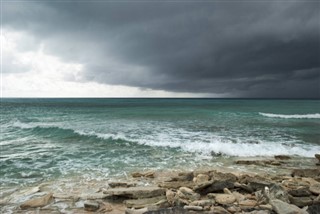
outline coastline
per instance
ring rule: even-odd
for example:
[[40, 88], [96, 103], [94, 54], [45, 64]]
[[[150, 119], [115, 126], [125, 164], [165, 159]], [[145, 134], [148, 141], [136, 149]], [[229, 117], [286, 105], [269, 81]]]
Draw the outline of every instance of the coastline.
[[[320, 167], [316, 158], [305, 158], [294, 156], [277, 156], [279, 157], [233, 158], [229, 167], [207, 166], [196, 169], [179, 169], [145, 170], [133, 173], [124, 173], [128, 176], [109, 178], [102, 180], [94, 180], [60, 179], [22, 188], [9, 189], [1, 192], [0, 204], [2, 213], [140, 213], [238, 213], [242, 212], [253, 213], [282, 213], [278, 210], [284, 207], [288, 210], [292, 209], [299, 213], [312, 213], [312, 209], [320, 210]], [[279, 198], [272, 195], [284, 195]], [[268, 195], [266, 186], [269, 190]]]

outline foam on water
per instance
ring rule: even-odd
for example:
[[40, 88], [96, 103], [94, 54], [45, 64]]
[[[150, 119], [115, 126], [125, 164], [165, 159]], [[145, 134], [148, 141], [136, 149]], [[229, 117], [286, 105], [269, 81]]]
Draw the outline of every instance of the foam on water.
[[289, 115], [281, 114], [265, 113], [259, 112], [259, 114], [266, 117], [275, 118], [292, 119], [320, 119], [320, 113], [310, 114], [297, 114]]

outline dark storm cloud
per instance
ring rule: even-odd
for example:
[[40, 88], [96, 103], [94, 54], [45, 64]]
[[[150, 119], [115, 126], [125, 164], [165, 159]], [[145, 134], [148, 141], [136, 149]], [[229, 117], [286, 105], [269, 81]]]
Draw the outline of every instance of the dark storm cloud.
[[320, 97], [320, 3], [316, 1], [249, 1], [238, 3], [234, 1], [190, 2], [177, 1], [169, 2], [126, 1], [112, 2], [91, 1], [56, 2], [49, 1], [41, 3], [4, 3], [3, 27], [25, 31], [34, 35], [46, 46], [46, 50], [66, 61], [84, 63], [85, 69], [82, 81], [95, 81], [103, 83], [134, 86], [143, 88], [160, 89], [177, 92], [216, 93], [228, 93], [232, 96], [255, 97]]

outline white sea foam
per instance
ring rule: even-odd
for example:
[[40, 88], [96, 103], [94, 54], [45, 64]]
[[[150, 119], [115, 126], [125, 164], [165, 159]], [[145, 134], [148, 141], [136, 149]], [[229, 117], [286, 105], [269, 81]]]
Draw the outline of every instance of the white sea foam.
[[281, 114], [265, 113], [259, 112], [260, 115], [267, 117], [275, 118], [292, 119], [320, 119], [320, 113], [310, 114], [297, 114], [289, 115]]

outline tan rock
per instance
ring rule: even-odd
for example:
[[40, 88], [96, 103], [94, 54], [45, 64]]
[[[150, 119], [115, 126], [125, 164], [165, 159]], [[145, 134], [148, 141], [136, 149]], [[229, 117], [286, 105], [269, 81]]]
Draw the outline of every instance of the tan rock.
[[111, 212], [113, 210], [113, 206], [109, 203], [103, 202], [101, 202], [100, 207], [98, 211], [100, 213]]
[[84, 209], [87, 211], [96, 211], [98, 210], [100, 206], [99, 203], [98, 203], [94, 201], [85, 201], [84, 204]]
[[311, 192], [318, 195], [320, 194], [320, 183], [316, 183], [316, 184], [311, 185], [309, 189], [310, 191]]
[[48, 194], [44, 196], [32, 199], [29, 200], [20, 205], [20, 208], [23, 209], [34, 208], [41, 207], [45, 206], [50, 203], [53, 198], [53, 194], [51, 193]]
[[154, 178], [155, 176], [155, 172], [153, 171], [149, 171], [145, 172], [135, 172], [130, 175], [135, 178], [143, 177]]
[[211, 211], [215, 214], [229, 214], [231, 213], [222, 207], [218, 206], [213, 206], [212, 208], [211, 206]]
[[177, 193], [178, 196], [183, 199], [191, 200], [192, 201], [197, 200], [201, 197], [200, 196], [199, 194], [194, 192], [192, 189], [185, 187], [180, 187]]
[[234, 203], [236, 200], [236, 198], [231, 194], [217, 194], [215, 197], [215, 201], [218, 203], [223, 205], [230, 204]]
[[257, 205], [257, 201], [253, 200], [244, 200], [239, 202], [239, 206], [243, 209], [248, 208], [252, 208], [256, 206]]
[[307, 212], [292, 204], [289, 204], [280, 200], [276, 199], [272, 200], [270, 200], [270, 204], [272, 205], [274, 211], [279, 214], [308, 214]]
[[215, 202], [215, 201], [211, 199], [211, 200], [209, 199], [205, 199], [207, 200], [197, 200], [190, 203], [191, 206], [199, 206], [204, 207], [213, 205]]
[[173, 205], [175, 200], [174, 200], [176, 193], [171, 190], [167, 190], [166, 192], [166, 196], [167, 200], [170, 205]]
[[166, 196], [157, 196], [159, 197], [147, 198], [141, 199], [127, 200], [124, 202], [125, 204], [128, 208], [133, 208], [137, 209], [151, 206], [155, 206], [163, 204], [167, 202], [167, 200]]
[[200, 184], [208, 181], [209, 180], [209, 176], [206, 174], [198, 174], [194, 181], [196, 184]]
[[177, 189], [181, 187], [184, 187], [193, 188], [194, 184], [194, 182], [190, 181], [174, 181], [170, 182], [163, 182], [158, 184], [159, 187], [170, 189]]
[[184, 206], [184, 209], [188, 210], [197, 211], [202, 211], [203, 209], [203, 207], [199, 206], [186, 206], [188, 205]]

